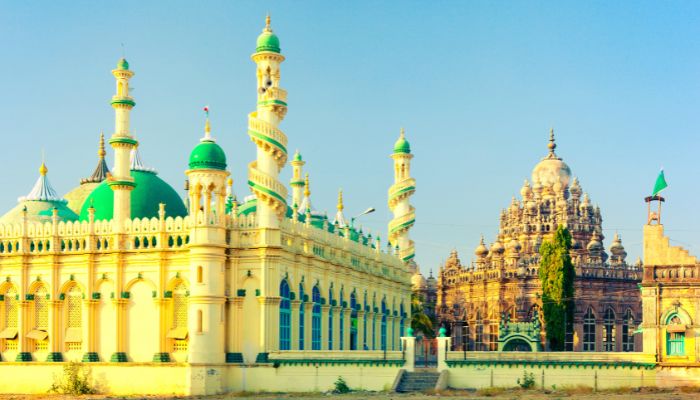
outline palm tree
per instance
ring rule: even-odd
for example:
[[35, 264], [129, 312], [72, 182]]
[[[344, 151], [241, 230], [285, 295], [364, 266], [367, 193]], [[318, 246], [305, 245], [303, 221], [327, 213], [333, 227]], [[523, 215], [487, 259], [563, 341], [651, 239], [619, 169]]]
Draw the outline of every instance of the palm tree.
[[420, 331], [426, 337], [430, 338], [434, 337], [434, 332], [433, 323], [429, 316], [424, 313], [423, 306], [423, 297], [416, 293], [412, 293], [411, 298], [411, 318], [410, 325], [414, 332]]

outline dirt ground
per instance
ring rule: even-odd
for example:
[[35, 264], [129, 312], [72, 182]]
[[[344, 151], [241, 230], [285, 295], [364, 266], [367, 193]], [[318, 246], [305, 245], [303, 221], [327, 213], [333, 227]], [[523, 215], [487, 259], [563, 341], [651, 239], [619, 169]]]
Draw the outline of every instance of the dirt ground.
[[477, 391], [455, 390], [444, 391], [440, 393], [420, 393], [402, 394], [383, 392], [353, 392], [346, 394], [320, 393], [273, 393], [261, 394], [237, 393], [225, 395], [209, 396], [176, 397], [168, 396], [127, 396], [87, 395], [78, 397], [66, 395], [0, 395], [0, 400], [71, 400], [77, 398], [83, 400], [110, 400], [125, 399], [134, 400], [138, 399], [157, 400], [175, 399], [186, 400], [222, 400], [226, 399], [239, 400], [316, 399], [325, 399], [332, 398], [342, 400], [379, 399], [407, 399], [416, 400], [457, 399], [482, 400], [497, 399], [528, 400], [543, 399], [547, 400], [564, 399], [606, 400], [641, 399], [645, 400], [660, 399], [700, 399], [700, 388], [687, 388], [665, 389], [648, 388], [639, 390], [627, 389], [618, 389], [593, 393], [590, 388], [574, 387], [548, 391], [494, 388]]

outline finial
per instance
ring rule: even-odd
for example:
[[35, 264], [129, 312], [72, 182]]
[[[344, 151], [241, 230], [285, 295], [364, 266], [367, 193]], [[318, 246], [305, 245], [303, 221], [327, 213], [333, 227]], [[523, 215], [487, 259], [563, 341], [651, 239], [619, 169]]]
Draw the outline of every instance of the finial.
[[554, 150], [556, 149], [556, 145], [554, 136], [554, 132], [553, 128], [550, 128], [550, 135], [548, 147], [550, 151], [550, 155], [554, 156]]
[[266, 24], [264, 29], [265, 31], [269, 32], [273, 31], [271, 29], [270, 23], [271, 25], [271, 18], [269, 13], [268, 13], [265, 20]]
[[210, 131], [211, 131], [209, 117], [209, 106], [205, 106], [204, 109], [206, 121], [205, 124], [205, 135], [204, 139], [207, 140], [211, 140], [211, 136]]
[[227, 184], [230, 188], [233, 184], [233, 179], [229, 177], [227, 180]]
[[44, 161], [43, 160], [39, 170], [41, 176], [46, 176], [48, 169]]
[[400, 138], [405, 139], [405, 131], [403, 127], [401, 127], [400, 130]]
[[100, 138], [98, 154], [99, 158], [103, 160], [106, 155], [104, 138], [104, 134], [103, 131], [101, 131]]
[[310, 192], [309, 178], [309, 174], [307, 172], [305, 175], [305, 176], [304, 197], [309, 197], [311, 193]]
[[342, 189], [340, 189], [338, 195], [337, 211], [342, 212], [344, 208], [343, 199], [343, 194]]

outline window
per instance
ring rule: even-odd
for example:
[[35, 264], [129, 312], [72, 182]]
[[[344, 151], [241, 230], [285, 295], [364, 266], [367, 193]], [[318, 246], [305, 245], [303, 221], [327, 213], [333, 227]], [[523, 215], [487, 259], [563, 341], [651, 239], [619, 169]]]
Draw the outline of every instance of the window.
[[280, 283], [280, 295], [281, 299], [279, 309], [279, 350], [291, 350], [291, 300], [290, 289], [286, 279]]
[[484, 351], [483, 344], [483, 337], [484, 331], [483, 322], [480, 311], [477, 311], [475, 325], [476, 329], [475, 348], [476, 351]]
[[350, 327], [350, 350], [358, 350], [357, 335], [358, 334], [357, 329], [358, 317], [356, 307], [357, 302], [356, 299], [356, 295], [354, 291], [351, 295], [350, 302], [351, 312], [350, 318], [351, 322]]
[[595, 316], [591, 308], [589, 307], [584, 317], [583, 326], [584, 335], [583, 342], [583, 351], [595, 351], [595, 347], [596, 325]]
[[386, 301], [382, 299], [381, 308], [381, 321], [380, 336], [381, 334], [380, 342], [381, 350], [387, 350], [387, 312]]
[[608, 308], [605, 313], [604, 320], [604, 324], [603, 347], [604, 351], [608, 352], [615, 351], [616, 332], [615, 325], [615, 316], [614, 311], [610, 308]]
[[328, 298], [328, 303], [331, 308], [329, 309], [328, 316], [328, 348], [329, 350], [333, 350], [333, 308], [335, 307], [332, 307], [333, 301], [333, 294], [332, 289], [329, 289]]
[[491, 318], [489, 326], [489, 343], [488, 350], [490, 351], [494, 351], [498, 350], [498, 324], [496, 320], [492, 318]]
[[66, 346], [69, 351], [74, 350], [78, 351], [82, 349], [82, 292], [77, 285], [73, 285], [66, 294], [65, 303], [67, 310], [66, 330], [65, 339]]
[[685, 354], [684, 348], [685, 338], [685, 327], [678, 315], [674, 314], [668, 319], [667, 326], [667, 356], [684, 356]]
[[173, 306], [172, 311], [172, 328], [168, 336], [174, 339], [173, 348], [174, 351], [187, 351], [188, 345], [187, 339], [188, 333], [188, 313], [187, 288], [184, 282], [180, 282], [173, 288], [172, 299]]
[[19, 308], [17, 291], [14, 287], [10, 287], [4, 294], [5, 318], [3, 330], [0, 334], [0, 338], [5, 339], [5, 350], [18, 350], [18, 317]]
[[[399, 319], [400, 317], [399, 324], [399, 335], [402, 336], [406, 335], [404, 328], [405, 323], [404, 320], [404, 307], [402, 303], [400, 306], [400, 314]], [[402, 348], [398, 349], [401, 350], [401, 349]]]
[[203, 313], [201, 309], [199, 310], [197, 310], [197, 333], [203, 333]]
[[[371, 319], [372, 327], [371, 333], [372, 345], [372, 350], [376, 350], [376, 315], [373, 314]], [[376, 301], [373, 300], [372, 309], [373, 313], [376, 307]]]
[[364, 301], [365, 311], [363, 317], [363, 350], [368, 350], [367, 329], [368, 331], [367, 324], [367, 314], [366, 310], [367, 306], [367, 294], [365, 293], [364, 297]]
[[312, 291], [312, 300], [313, 304], [312, 313], [312, 350], [321, 350], [321, 299], [320, 292], [317, 286], [315, 286]]
[[304, 340], [305, 330], [305, 308], [304, 295], [305, 297], [304, 291], [303, 284], [299, 283], [299, 298], [301, 302], [299, 312], [299, 350], [304, 350], [304, 346], [305, 344]]
[[35, 325], [34, 329], [30, 334], [34, 340], [35, 346], [35, 351], [48, 351], [48, 324], [49, 326], [47, 291], [46, 287], [42, 285], [38, 287], [34, 294], [34, 315], [35, 319], [34, 324]]
[[203, 283], [203, 271], [202, 266], [198, 266], [197, 269], [197, 283]]
[[622, 352], [634, 352], [634, 335], [633, 331], [635, 323], [634, 322], [634, 318], [631, 310], [628, 309], [623, 319], [622, 326]]

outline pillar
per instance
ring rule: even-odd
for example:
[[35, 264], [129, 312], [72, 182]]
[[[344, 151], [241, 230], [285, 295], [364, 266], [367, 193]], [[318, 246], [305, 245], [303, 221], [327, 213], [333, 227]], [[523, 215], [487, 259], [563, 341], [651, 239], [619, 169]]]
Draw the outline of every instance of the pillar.
[[329, 320], [330, 305], [323, 305], [321, 308], [321, 350], [331, 350], [328, 346], [329, 335], [328, 318]]
[[413, 372], [415, 368], [415, 344], [416, 340], [415, 337], [407, 336], [409, 337], [401, 337], [400, 339], [402, 342], [402, 346], [404, 350], [404, 358], [405, 362], [404, 365], [404, 369], [408, 372]]
[[291, 350], [299, 350], [299, 341], [300, 319], [300, 314], [301, 300], [291, 300], [291, 337]]
[[365, 350], [364, 346], [365, 340], [365, 323], [364, 319], [366, 311], [359, 310], [361, 311], [357, 311], [358, 328], [357, 335], [357, 346], [358, 350]]
[[438, 372], [449, 369], [446, 362], [446, 358], [447, 352], [451, 345], [452, 337], [438, 337], [437, 340], [438, 347], [437, 356], [437, 363], [438, 367], [437, 368]]

